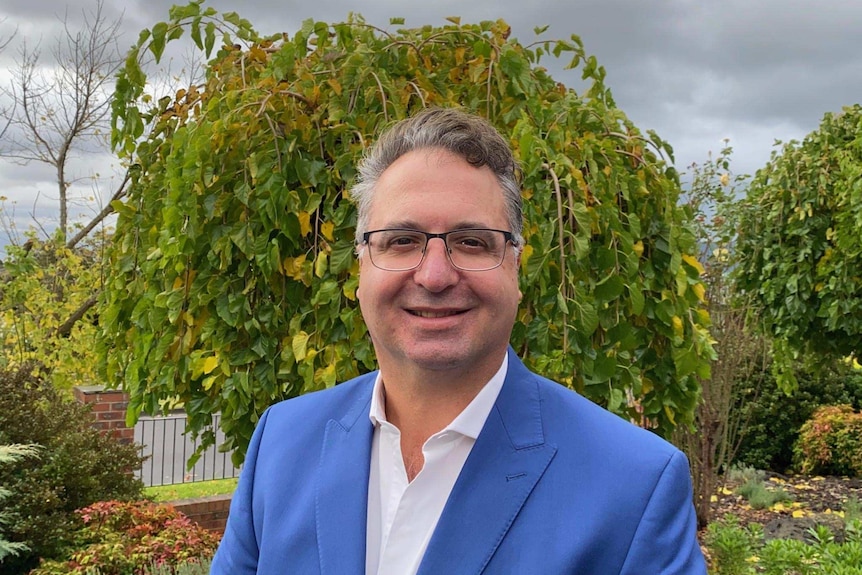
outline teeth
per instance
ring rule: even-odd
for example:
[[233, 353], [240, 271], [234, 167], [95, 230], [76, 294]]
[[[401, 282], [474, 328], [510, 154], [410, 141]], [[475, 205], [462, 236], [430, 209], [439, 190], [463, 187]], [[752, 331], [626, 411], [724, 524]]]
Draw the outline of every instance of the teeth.
[[455, 315], [459, 312], [449, 311], [438, 312], [428, 311], [411, 311], [414, 315], [425, 318], [436, 318], [447, 317], [453, 315]]

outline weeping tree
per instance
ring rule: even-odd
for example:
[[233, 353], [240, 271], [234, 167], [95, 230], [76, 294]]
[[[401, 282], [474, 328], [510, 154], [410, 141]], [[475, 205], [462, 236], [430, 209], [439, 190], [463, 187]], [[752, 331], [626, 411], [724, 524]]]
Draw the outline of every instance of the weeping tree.
[[780, 386], [788, 392], [797, 387], [793, 371], [794, 360], [800, 357], [804, 359], [858, 355], [862, 349], [862, 217], [862, 106], [856, 104], [837, 114], [826, 114], [819, 128], [799, 142], [790, 142], [774, 153], [765, 167], [758, 171], [750, 185], [740, 226], [736, 280], [738, 289], [748, 294], [761, 310], [761, 322], [774, 340], [776, 378]]
[[[698, 377], [707, 377], [713, 353], [694, 238], [685, 212], [677, 205], [680, 181], [669, 163], [673, 150], [654, 133], [642, 134], [617, 107], [604, 81], [605, 72], [577, 39], [520, 44], [503, 21], [464, 24], [452, 17], [444, 26], [386, 30], [367, 24], [359, 15], [337, 25], [307, 20], [296, 33], [262, 37], [235, 13], [221, 14], [196, 2], [170, 10], [170, 19], [142, 32], [119, 76], [113, 108], [113, 143], [134, 169], [128, 196], [114, 204], [119, 216], [110, 258], [110, 279], [99, 311], [108, 380], [130, 392], [129, 421], [179, 400], [187, 410], [189, 429], [212, 443], [211, 413], [222, 412], [221, 425], [237, 463], [242, 460], [257, 418], [268, 405], [285, 398], [328, 387], [375, 367], [373, 349], [355, 299], [359, 269], [354, 257], [355, 208], [347, 196], [359, 157], [384, 127], [426, 106], [459, 106], [487, 117], [509, 139], [523, 167], [526, 242], [521, 263], [522, 302], [511, 342], [529, 366], [628, 418], [636, 418], [666, 436], [678, 424], [690, 424], [699, 396]], [[207, 59], [205, 82], [160, 99], [146, 93], [148, 79], [139, 63], [144, 52], [160, 58], [168, 43], [188, 36]], [[581, 94], [555, 81], [539, 63], [548, 57], [570, 59], [570, 67], [581, 69], [587, 89]]]

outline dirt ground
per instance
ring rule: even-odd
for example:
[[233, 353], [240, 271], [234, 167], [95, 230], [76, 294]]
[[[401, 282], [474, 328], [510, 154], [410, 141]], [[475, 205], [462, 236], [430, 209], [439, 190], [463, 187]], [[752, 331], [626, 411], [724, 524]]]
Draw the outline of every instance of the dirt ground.
[[744, 498], [734, 493], [736, 486], [730, 482], [717, 492], [713, 507], [713, 519], [719, 519], [729, 513], [738, 516], [742, 525], [754, 522], [765, 525], [780, 516], [797, 517], [826, 514], [839, 514], [844, 511], [848, 499], [854, 498], [862, 505], [862, 479], [858, 478], [807, 476], [798, 475], [788, 476], [772, 473], [766, 473], [766, 482], [769, 489], [783, 488], [791, 497], [793, 502], [780, 504], [768, 509], [753, 509]]

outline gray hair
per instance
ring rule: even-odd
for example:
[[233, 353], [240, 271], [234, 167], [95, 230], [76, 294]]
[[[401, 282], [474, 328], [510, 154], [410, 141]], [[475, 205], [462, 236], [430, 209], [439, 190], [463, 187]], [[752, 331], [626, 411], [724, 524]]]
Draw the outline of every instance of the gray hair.
[[357, 243], [361, 242], [363, 233], [367, 231], [368, 219], [376, 184], [384, 171], [401, 156], [415, 150], [436, 148], [448, 151], [464, 159], [471, 165], [478, 168], [486, 166], [495, 174], [504, 194], [510, 230], [515, 238], [516, 249], [523, 245], [523, 221], [521, 191], [519, 182], [520, 168], [507, 142], [495, 128], [485, 119], [457, 109], [445, 108], [428, 108], [395, 124], [380, 136], [357, 166], [359, 177], [349, 193], [358, 206], [358, 218], [356, 230]]

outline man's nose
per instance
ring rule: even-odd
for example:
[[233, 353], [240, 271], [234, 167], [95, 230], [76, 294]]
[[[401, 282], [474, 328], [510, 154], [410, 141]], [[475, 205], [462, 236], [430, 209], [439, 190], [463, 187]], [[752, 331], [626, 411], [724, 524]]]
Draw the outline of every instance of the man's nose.
[[433, 292], [442, 291], [457, 282], [460, 276], [459, 272], [454, 266], [449, 258], [448, 249], [442, 238], [431, 238], [426, 247], [423, 261], [414, 273], [414, 281], [418, 284]]

